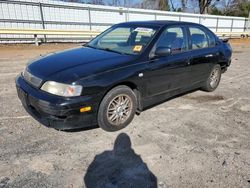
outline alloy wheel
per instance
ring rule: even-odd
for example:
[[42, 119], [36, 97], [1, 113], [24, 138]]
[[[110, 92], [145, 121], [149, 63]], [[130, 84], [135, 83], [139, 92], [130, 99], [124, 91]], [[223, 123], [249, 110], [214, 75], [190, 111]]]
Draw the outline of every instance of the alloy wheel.
[[216, 87], [219, 81], [220, 77], [220, 72], [219, 68], [215, 68], [212, 72], [210, 76], [210, 85], [212, 88]]
[[127, 95], [126, 94], [122, 94], [117, 96], [109, 103], [107, 110], [107, 118], [110, 124], [111, 123], [113, 125], [118, 126], [124, 123], [130, 116], [132, 109], [132, 102], [131, 98]]

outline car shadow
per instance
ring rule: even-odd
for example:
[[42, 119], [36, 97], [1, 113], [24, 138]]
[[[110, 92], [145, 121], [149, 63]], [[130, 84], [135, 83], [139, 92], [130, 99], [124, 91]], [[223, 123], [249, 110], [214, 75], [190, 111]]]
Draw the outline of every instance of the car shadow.
[[120, 133], [117, 137], [115, 141], [113, 150], [109, 151], [104, 151], [103, 153], [96, 155], [94, 159], [88, 168], [86, 173], [84, 177], [84, 181], [86, 188], [135, 188], [139, 187], [146, 188], [157, 188], [157, 180], [156, 176], [152, 173], [139, 155], [135, 153], [131, 146], [131, 141], [128, 135], [124, 133]]
[[200, 89], [192, 89], [194, 90], [186, 91], [185, 92], [172, 96], [173, 97], [164, 98], [153, 104], [146, 107], [143, 111], [145, 111], [155, 107], [159, 105], [172, 100], [186, 95], [193, 93], [197, 91], [200, 91]]
[[60, 131], [72, 133], [86, 131], [95, 129], [100, 128], [98, 125], [92, 125], [92, 126], [80, 128], [75, 129], [61, 130]]

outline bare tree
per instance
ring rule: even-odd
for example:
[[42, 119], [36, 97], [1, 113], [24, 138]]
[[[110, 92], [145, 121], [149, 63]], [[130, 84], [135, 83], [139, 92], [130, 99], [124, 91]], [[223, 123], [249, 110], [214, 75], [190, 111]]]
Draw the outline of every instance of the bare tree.
[[248, 17], [250, 12], [250, 0], [232, 0], [230, 4], [228, 6], [226, 10], [224, 10], [225, 15], [237, 16]]
[[146, 9], [150, 9], [165, 10], [169, 10], [168, 1], [166, 0], [143, 0], [141, 7]]
[[207, 14], [208, 12], [208, 8], [209, 6], [212, 2], [212, 0], [199, 0], [199, 6], [200, 14], [205, 14], [203, 13]]
[[168, 1], [166, 0], [159, 0], [159, 7], [158, 5], [159, 9], [159, 10], [163, 10], [168, 11], [169, 9]]
[[169, 2], [171, 5], [171, 10], [173, 11], [175, 11], [179, 8], [175, 6], [173, 2], [173, 0], [169, 0]]
[[181, 0], [181, 7], [182, 11], [185, 11], [187, 3], [188, 0]]
[[200, 14], [204, 14], [208, 13], [208, 8], [216, 2], [218, 2], [221, 0], [189, 0], [192, 1], [188, 3], [193, 5], [193, 9], [199, 8], [198, 9]]

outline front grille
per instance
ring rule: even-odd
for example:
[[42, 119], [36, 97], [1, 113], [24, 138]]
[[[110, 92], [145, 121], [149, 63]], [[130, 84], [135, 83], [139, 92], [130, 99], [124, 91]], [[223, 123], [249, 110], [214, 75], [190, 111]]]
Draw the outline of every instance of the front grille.
[[23, 76], [26, 81], [32, 85], [36, 87], [40, 87], [41, 83], [42, 83], [42, 79], [39, 78], [33, 75], [29, 72], [28, 71], [26, 68], [24, 72], [23, 71]]

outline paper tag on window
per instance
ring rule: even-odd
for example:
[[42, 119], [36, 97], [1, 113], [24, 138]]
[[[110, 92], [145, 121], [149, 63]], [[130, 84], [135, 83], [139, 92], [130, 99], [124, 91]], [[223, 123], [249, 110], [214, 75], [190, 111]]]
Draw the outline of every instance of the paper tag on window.
[[142, 49], [142, 45], [135, 45], [133, 49], [134, 52], [140, 52]]
[[139, 32], [150, 33], [154, 30], [150, 28], [149, 28], [138, 27], [133, 31]]

